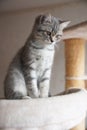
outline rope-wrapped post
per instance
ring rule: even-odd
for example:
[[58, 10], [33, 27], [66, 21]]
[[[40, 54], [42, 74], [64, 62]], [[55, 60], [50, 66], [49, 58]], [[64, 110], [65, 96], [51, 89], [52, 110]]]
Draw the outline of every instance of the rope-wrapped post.
[[[84, 77], [85, 67], [85, 41], [84, 39], [76, 38], [73, 38], [64, 40], [65, 42], [65, 85], [66, 89], [69, 88], [73, 87], [78, 88], [84, 88], [85, 86], [84, 82], [84, 78], [82, 77]], [[72, 129], [73, 130], [85, 130], [85, 121], [81, 121], [83, 122], [79, 124], [79, 125]]]

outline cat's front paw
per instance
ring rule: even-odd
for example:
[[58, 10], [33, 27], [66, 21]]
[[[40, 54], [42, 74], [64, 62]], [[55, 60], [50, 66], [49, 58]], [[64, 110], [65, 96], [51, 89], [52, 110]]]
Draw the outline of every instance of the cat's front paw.
[[27, 96], [25, 96], [21, 99], [31, 99], [31, 97]]

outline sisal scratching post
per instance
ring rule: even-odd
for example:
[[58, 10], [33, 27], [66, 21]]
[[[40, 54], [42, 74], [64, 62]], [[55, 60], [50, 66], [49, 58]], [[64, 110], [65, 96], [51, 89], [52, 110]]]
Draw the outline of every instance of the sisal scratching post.
[[[65, 67], [66, 73], [65, 71], [66, 75], [65, 74], [66, 78], [66, 79], [65, 83], [66, 89], [71, 87], [80, 88], [84, 88], [85, 84], [84, 83], [84, 78], [83, 80], [85, 69], [85, 48], [84, 44], [85, 46], [85, 41], [84, 39], [76, 38], [71, 38], [73, 39], [68, 39], [64, 40], [65, 42]], [[79, 124], [79, 125], [72, 129], [73, 130], [85, 130], [85, 121], [81, 121], [83, 122]]]
[[[66, 64], [66, 69], [65, 67], [66, 71], [66, 88], [73, 87], [82, 87], [80, 88], [84, 87], [84, 82], [81, 78], [84, 76], [85, 66], [85, 62], [84, 64], [85, 60], [85, 55], [84, 57], [85, 50], [84, 43], [85, 45], [85, 40], [76, 38], [74, 39], [69, 39], [65, 40], [65, 52], [66, 62], [65, 60]], [[77, 81], [76, 79], [77, 77]]]

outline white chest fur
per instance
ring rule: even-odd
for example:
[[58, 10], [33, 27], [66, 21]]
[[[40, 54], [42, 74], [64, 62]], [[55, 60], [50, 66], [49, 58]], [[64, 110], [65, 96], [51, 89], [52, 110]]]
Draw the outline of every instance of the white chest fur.
[[42, 50], [36, 50], [36, 56], [35, 54], [36, 62], [37, 74], [40, 75], [42, 75], [43, 71], [47, 68], [47, 69], [50, 68], [51, 68], [53, 61], [54, 54], [54, 50], [42, 49], [44, 50], [40, 49]]

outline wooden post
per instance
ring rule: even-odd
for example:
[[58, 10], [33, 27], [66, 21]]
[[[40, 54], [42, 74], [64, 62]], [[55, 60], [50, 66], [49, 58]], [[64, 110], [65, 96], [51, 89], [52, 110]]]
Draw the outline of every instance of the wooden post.
[[[65, 42], [65, 74], [66, 78], [65, 85], [66, 89], [71, 87], [84, 88], [85, 86], [84, 81], [85, 80], [81, 79], [84, 75], [85, 69], [85, 48], [84, 44], [85, 46], [85, 41], [84, 39], [76, 38], [71, 38], [73, 39], [68, 39], [64, 40]], [[82, 121], [81, 123], [71, 130], [85, 130], [85, 121]]]

